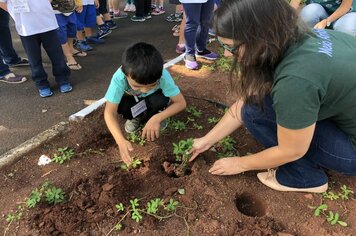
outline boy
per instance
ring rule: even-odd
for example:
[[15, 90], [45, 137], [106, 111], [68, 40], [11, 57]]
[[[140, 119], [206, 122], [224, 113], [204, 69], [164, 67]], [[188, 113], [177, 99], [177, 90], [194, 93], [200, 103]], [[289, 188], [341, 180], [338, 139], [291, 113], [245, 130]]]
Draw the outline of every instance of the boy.
[[142, 138], [152, 141], [159, 137], [159, 130], [167, 127], [166, 119], [185, 109], [186, 105], [186, 101], [167, 70], [163, 69], [163, 59], [160, 53], [151, 45], [144, 43], [137, 43], [127, 48], [122, 57], [122, 67], [119, 68], [113, 77], [105, 97], [107, 101], [104, 114], [105, 121], [117, 144], [118, 144], [121, 158], [126, 164], [130, 164], [132, 160], [129, 153], [133, 149], [129, 141], [127, 141], [121, 131], [118, 120], [118, 114], [121, 114], [126, 121], [125, 126], [125, 132], [132, 133], [139, 129], [140, 125], [147, 121], [142, 132]]
[[35, 82], [37, 88], [41, 97], [48, 97], [53, 95], [47, 76], [42, 64], [41, 49], [41, 43], [52, 63], [53, 73], [61, 93], [66, 93], [71, 91], [72, 87], [69, 81], [70, 71], [66, 64], [61, 46], [58, 38], [57, 31], [58, 26], [54, 12], [50, 3], [48, 0], [24, 1], [4, 0], [0, 0], [0, 7], [9, 12], [15, 22], [17, 31], [21, 38], [21, 40], [29, 60], [32, 73], [32, 78]]

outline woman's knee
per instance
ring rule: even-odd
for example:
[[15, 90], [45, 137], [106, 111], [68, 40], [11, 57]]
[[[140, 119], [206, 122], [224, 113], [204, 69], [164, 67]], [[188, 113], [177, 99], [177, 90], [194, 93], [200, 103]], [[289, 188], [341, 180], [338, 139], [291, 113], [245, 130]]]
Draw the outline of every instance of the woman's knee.
[[301, 11], [300, 16], [303, 21], [310, 27], [314, 27], [321, 19], [324, 19], [328, 17], [328, 15], [324, 8], [319, 4], [315, 3], [313, 3], [306, 5]]
[[333, 27], [334, 29], [334, 30], [346, 33], [355, 37], [356, 37], [356, 12], [351, 12], [353, 13], [348, 13], [340, 18], [335, 22]]

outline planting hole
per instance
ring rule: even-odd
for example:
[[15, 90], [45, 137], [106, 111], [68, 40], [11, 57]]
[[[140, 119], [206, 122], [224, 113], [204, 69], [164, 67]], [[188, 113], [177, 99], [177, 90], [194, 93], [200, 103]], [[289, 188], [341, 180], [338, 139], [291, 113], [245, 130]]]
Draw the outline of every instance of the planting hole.
[[265, 215], [266, 213], [266, 204], [260, 199], [255, 196], [255, 195], [247, 193], [242, 193], [241, 195], [237, 195], [235, 201], [236, 206], [239, 212], [240, 212], [245, 215], [252, 217], [261, 217]]
[[186, 176], [191, 174], [192, 172], [191, 168], [187, 166], [186, 167], [182, 167], [180, 163], [172, 163], [168, 161], [164, 161], [161, 166], [163, 171], [167, 174], [168, 177], [178, 178], [181, 177]]

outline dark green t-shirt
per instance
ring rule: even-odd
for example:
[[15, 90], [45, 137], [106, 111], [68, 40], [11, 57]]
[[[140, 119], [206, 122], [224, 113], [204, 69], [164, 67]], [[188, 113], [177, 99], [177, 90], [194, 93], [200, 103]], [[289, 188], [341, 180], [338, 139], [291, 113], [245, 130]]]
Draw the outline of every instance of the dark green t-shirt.
[[335, 122], [338, 127], [351, 137], [354, 148], [356, 152], [356, 39], [353, 37], [340, 32], [328, 30], [314, 30], [315, 36], [306, 36], [304, 40], [298, 44], [291, 46], [287, 51], [275, 70], [274, 81], [271, 94], [273, 101], [273, 106], [276, 112], [277, 119], [277, 123], [283, 127], [291, 129], [298, 129], [305, 128], [320, 120], [329, 119]]
[[[322, 5], [324, 8], [328, 13], [329, 14], [331, 14], [336, 11], [336, 10], [341, 4], [342, 0], [307, 0], [306, 3], [306, 4], [315, 3]], [[352, 6], [350, 10], [350, 12], [355, 12], [356, 10], [356, 1], [353, 1]]]

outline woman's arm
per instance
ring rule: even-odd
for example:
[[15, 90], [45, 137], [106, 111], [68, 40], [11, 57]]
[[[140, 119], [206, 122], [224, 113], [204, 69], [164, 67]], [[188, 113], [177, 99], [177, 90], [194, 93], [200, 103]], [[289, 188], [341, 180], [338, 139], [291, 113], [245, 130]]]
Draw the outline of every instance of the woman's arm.
[[278, 146], [272, 147], [258, 153], [252, 155], [241, 157], [226, 158], [216, 161], [209, 171], [210, 173], [220, 175], [228, 175], [237, 174], [245, 171], [265, 169], [273, 168], [296, 160], [304, 156], [308, 150], [315, 130], [315, 124], [314, 124], [306, 128], [297, 130], [286, 129], [278, 125], [277, 130], [278, 142]]
[[5, 3], [0, 3], [0, 8], [1, 8], [6, 11], [8, 11], [7, 6], [7, 4]]
[[314, 26], [314, 28], [323, 29], [327, 27], [327, 26], [341, 17], [347, 13], [350, 9], [352, 5], [352, 1], [354, 0], [343, 0], [337, 10], [327, 18], [321, 21]]

